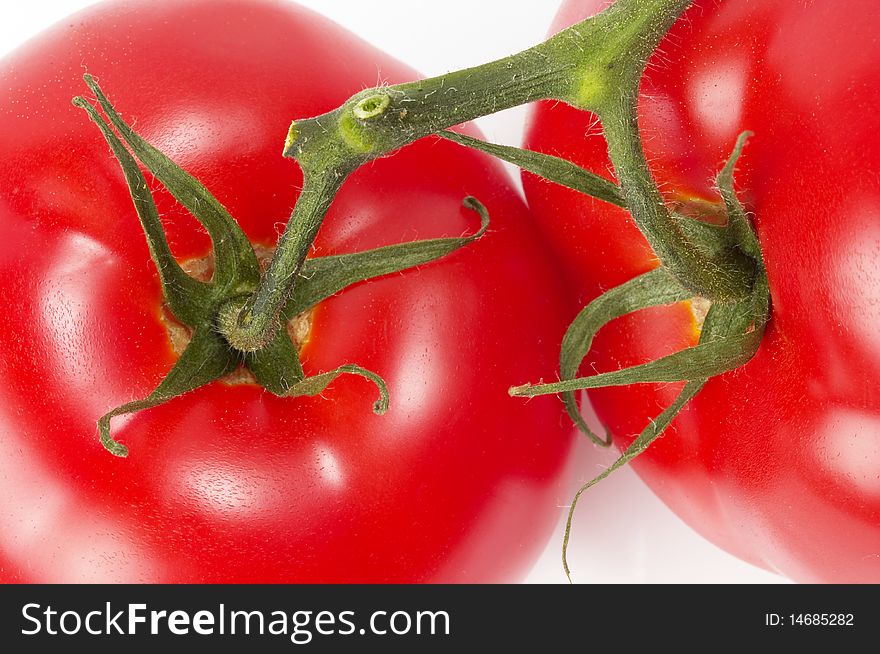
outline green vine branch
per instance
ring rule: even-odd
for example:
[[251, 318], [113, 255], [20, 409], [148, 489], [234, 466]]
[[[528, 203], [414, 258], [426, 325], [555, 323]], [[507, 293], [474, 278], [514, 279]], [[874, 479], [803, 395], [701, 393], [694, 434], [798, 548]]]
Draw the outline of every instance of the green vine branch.
[[[125, 404], [107, 413], [99, 422], [100, 439], [111, 453], [124, 457], [129, 451], [110, 436], [110, 421], [115, 416], [151, 408], [220, 377], [235, 366], [245, 365], [268, 392], [289, 397], [320, 394], [340, 374], [367, 377], [380, 392], [373, 411], [383, 414], [390, 401], [385, 383], [378, 375], [353, 363], [307, 376], [284, 324], [329, 296], [359, 281], [412, 268], [446, 255], [482, 236], [488, 225], [488, 212], [474, 197], [464, 201], [480, 218], [481, 225], [474, 235], [401, 244], [348, 255], [311, 259], [307, 256], [337, 192], [356, 168], [427, 136], [435, 135], [512, 162], [545, 178], [628, 210], [660, 261], [658, 268], [605, 293], [582, 310], [562, 340], [558, 383], [514, 385], [509, 392], [516, 397], [559, 393], [572, 421], [598, 444], [611, 443], [591, 432], [581, 416], [574, 393], [583, 389], [654, 382], [685, 382], [676, 400], [646, 427], [610, 468], [581, 488], [571, 505], [563, 548], [563, 567], [570, 573], [566, 558], [572, 515], [585, 490], [647, 449], [711, 378], [745, 364], [757, 352], [770, 312], [770, 296], [759, 243], [733, 187], [734, 171], [749, 134], [741, 134], [717, 180], [727, 224], [713, 226], [667, 207], [646, 161], [637, 118], [639, 84], [652, 52], [693, 0], [618, 0], [609, 8], [520, 53], [487, 64], [428, 79], [362, 90], [337, 108], [320, 116], [293, 120], [282, 153], [298, 162], [303, 172], [303, 188], [266, 271], [261, 274], [253, 248], [235, 221], [208, 190], [130, 128], [90, 76], [84, 77], [97, 101], [97, 107], [81, 97], [73, 100], [97, 124], [123, 171], [169, 306], [176, 318], [192, 329], [193, 339], [171, 371], [148, 397]], [[558, 158], [483, 141], [448, 130], [460, 124], [508, 108], [543, 99], [554, 99], [596, 114], [602, 125], [617, 183]], [[644, 365], [577, 378], [597, 332], [619, 317], [638, 310], [695, 298], [711, 304], [698, 344]], [[189, 277], [171, 255], [150, 190], [138, 166], [138, 160], [204, 226], [212, 240], [216, 273], [207, 283]]]
[[352, 170], [412, 142], [473, 119], [540, 99], [557, 99], [598, 113], [610, 134], [610, 152], [626, 203], [665, 267], [693, 294], [719, 301], [734, 301], [750, 294], [755, 268], [745, 259], [714, 260], [689, 240], [662, 201], [644, 159], [635, 122], [637, 89], [647, 60], [668, 29], [689, 4], [691, 0], [620, 0], [609, 9], [562, 32], [535, 47], [491, 63], [419, 81], [363, 90], [336, 109], [317, 117], [293, 120], [285, 142], [284, 155], [296, 159], [303, 171], [305, 184], [275, 255], [255, 292], [234, 311], [224, 316], [219, 329], [238, 350], [253, 351], [270, 341], [280, 325], [279, 314], [298, 281], [305, 258], [335, 193]]

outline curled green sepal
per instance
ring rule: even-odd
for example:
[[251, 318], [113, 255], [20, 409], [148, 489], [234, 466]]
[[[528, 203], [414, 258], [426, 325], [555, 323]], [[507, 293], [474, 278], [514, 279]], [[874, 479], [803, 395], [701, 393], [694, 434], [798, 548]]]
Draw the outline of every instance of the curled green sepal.
[[739, 367], [749, 361], [756, 351], [762, 336], [763, 331], [753, 329], [748, 332], [704, 342], [648, 363], [615, 371], [548, 384], [525, 385], [513, 387], [509, 390], [511, 396], [529, 397], [567, 392], [578, 390], [647, 383], [688, 381], [716, 376]]
[[219, 290], [250, 291], [260, 280], [259, 265], [250, 243], [238, 224], [220, 203], [201, 183], [136, 133], [121, 117], [90, 74], [86, 74], [83, 79], [95, 95], [101, 107], [134, 154], [144, 165], [168, 190], [204, 227], [210, 236], [214, 252], [214, 272], [212, 281]]
[[590, 488], [607, 477], [612, 473], [632, 460], [647, 449], [656, 438], [661, 434], [684, 407], [705, 385], [706, 380], [693, 380], [686, 383], [673, 403], [648, 425], [616, 461], [600, 474], [581, 486], [572, 499], [567, 516], [562, 546], [562, 558], [563, 568], [567, 578], [571, 583], [571, 571], [568, 563], [567, 554], [574, 514], [580, 497]]
[[352, 374], [364, 377], [373, 382], [378, 389], [380, 395], [373, 405], [373, 412], [378, 415], [382, 415], [387, 411], [389, 404], [389, 395], [386, 383], [380, 376], [362, 367], [351, 364], [347, 364], [327, 372], [306, 377], [292, 385], [285, 394], [289, 397], [314, 396], [323, 392], [329, 384], [342, 374]]
[[151, 394], [144, 399], [126, 403], [112, 410], [100, 418], [98, 425], [101, 442], [108, 451], [117, 456], [125, 458], [128, 454], [128, 448], [112, 438], [110, 434], [110, 420], [116, 416], [152, 408], [213, 381], [223, 376], [235, 368], [238, 363], [238, 356], [229, 348], [227, 343], [212, 328], [198, 328], [193, 332], [192, 339], [181, 356], [166, 376]]
[[304, 264], [300, 280], [282, 312], [283, 318], [288, 320], [347, 287], [359, 282], [423, 265], [447, 255], [482, 237], [489, 227], [489, 215], [486, 207], [474, 197], [468, 196], [463, 199], [464, 206], [476, 212], [480, 217], [481, 225], [478, 231], [469, 236], [429, 239], [387, 246], [351, 254], [326, 256], [307, 259]]
[[192, 328], [209, 314], [212, 302], [212, 291], [209, 285], [194, 279], [181, 268], [171, 252], [151, 193], [145, 179], [132, 156], [96, 110], [83, 97], [77, 97], [72, 100], [74, 105], [85, 110], [91, 119], [100, 129], [122, 169], [153, 260], [157, 269], [165, 298], [171, 311], [178, 320]]
[[[303, 279], [295, 288], [293, 296], [285, 306], [282, 317], [289, 320], [352, 284], [416, 267], [443, 257], [485, 235], [490, 223], [488, 211], [476, 198], [469, 196], [463, 199], [464, 206], [475, 211], [481, 217], [480, 229], [470, 236], [430, 239], [382, 247], [352, 254], [326, 256], [306, 260], [302, 273]], [[271, 342], [262, 349], [246, 355], [245, 362], [262, 386], [276, 395], [293, 397], [319, 394], [340, 374], [357, 374], [374, 382], [380, 391], [380, 398], [373, 406], [374, 413], [381, 414], [387, 410], [389, 399], [386, 384], [380, 376], [359, 366], [351, 364], [342, 366], [334, 371], [305, 377], [297, 351], [285, 330], [279, 330]]]
[[[661, 435], [690, 400], [700, 392], [712, 374], [704, 377], [693, 377], [688, 380], [672, 404], [651, 421], [639, 435], [611, 466], [582, 486], [575, 495], [569, 508], [562, 548], [562, 562], [567, 578], [571, 581], [570, 570], [567, 559], [567, 552], [574, 513], [578, 502], [584, 492], [645, 451]], [[713, 304], [706, 317], [701, 334], [700, 344], [723, 342], [747, 330], [759, 336], [763, 333], [769, 306], [766, 301], [769, 296], [759, 289], [753, 300], [747, 300], [737, 304]], [[752, 357], [757, 347], [757, 342], [754, 348], [748, 358]], [[766, 284], [760, 285], [766, 289]]]
[[245, 355], [245, 363], [263, 387], [275, 395], [282, 397], [314, 396], [323, 392], [329, 384], [342, 374], [354, 374], [367, 378], [377, 386], [380, 396], [373, 406], [373, 410], [378, 416], [386, 412], [389, 404], [389, 395], [386, 383], [379, 375], [356, 365], [350, 364], [344, 365], [332, 371], [309, 376], [304, 375], [298, 353], [286, 330], [281, 329], [270, 343], [262, 349]]
[[[648, 424], [642, 432], [609, 468], [582, 486], [575, 495], [568, 512], [562, 551], [562, 562], [567, 577], [571, 580], [567, 557], [572, 520], [578, 501], [585, 491], [645, 451], [665, 430], [691, 399], [695, 397], [711, 378], [744, 365], [758, 350], [770, 313], [769, 285], [763, 263], [758, 239], [733, 189], [733, 175], [736, 163], [750, 134], [746, 131], [738, 138], [730, 158], [717, 177], [717, 183], [727, 211], [729, 229], [717, 230], [721, 237], [709, 239], [699, 245], [718, 252], [735, 249], [752, 260], [756, 267], [755, 275], [749, 294], [740, 300], [727, 303], [715, 302], [710, 307], [697, 345], [643, 365], [576, 379], [568, 378], [577, 371], [598, 329], [612, 319], [638, 309], [687, 299], [691, 294], [662, 268], [646, 273], [606, 293], [595, 300], [578, 315], [566, 334], [561, 355], [561, 381], [553, 384], [525, 385], [509, 389], [511, 395], [526, 396], [561, 393], [567, 409], [577, 424], [584, 428], [572, 392], [582, 389], [655, 382], [686, 382], [672, 404]], [[697, 235], [711, 232], [696, 230]]]
[[[379, 414], [386, 412], [389, 402], [386, 383], [376, 374], [352, 363], [314, 376], [306, 376], [290, 334], [282, 328], [262, 347], [244, 354], [233, 347], [217, 328], [224, 313], [239, 308], [260, 281], [259, 265], [252, 247], [236, 222], [203, 185], [138, 135], [119, 115], [90, 75], [84, 78], [98, 99], [99, 109], [81, 97], [74, 98], [73, 104], [85, 110], [101, 131], [121, 167], [161, 280], [163, 293], [174, 317], [194, 330], [193, 340], [165, 379], [147, 398], [121, 405], [98, 420], [101, 443], [116, 456], [127, 456], [128, 450], [109, 435], [112, 417], [153, 407], [225, 375], [242, 362], [262, 387], [278, 396], [290, 397], [319, 394], [340, 374], [357, 374], [376, 383], [380, 396], [372, 409]], [[467, 245], [485, 233], [489, 223], [488, 211], [476, 198], [467, 197], [463, 204], [481, 217], [481, 227], [475, 234], [454, 238], [441, 238], [401, 244], [354, 254], [318, 258], [307, 262], [303, 273], [308, 276], [299, 293], [289, 302], [284, 317], [290, 319], [351, 284], [425, 264]], [[199, 281], [187, 274], [175, 259], [169, 247], [154, 199], [136, 158], [208, 231], [214, 250], [214, 274], [209, 282]]]
[[[589, 303], [577, 316], [568, 328], [562, 343], [560, 361], [560, 376], [563, 381], [573, 380], [591, 346], [596, 333], [609, 322], [624, 315], [649, 307], [673, 303], [688, 299], [691, 295], [677, 281], [662, 268], [656, 268], [608, 291]], [[610, 436], [603, 439], [592, 432], [581, 416], [574, 391], [563, 391], [562, 397], [567, 413], [579, 429], [595, 443], [605, 446], [610, 445]]]
[[754, 231], [743, 207], [736, 194], [734, 186], [734, 170], [746, 143], [753, 133], [745, 130], [738, 137], [731, 155], [725, 165], [716, 178], [716, 183], [726, 207], [731, 241], [744, 253], [760, 264], [763, 270], [763, 257], [758, 238]]

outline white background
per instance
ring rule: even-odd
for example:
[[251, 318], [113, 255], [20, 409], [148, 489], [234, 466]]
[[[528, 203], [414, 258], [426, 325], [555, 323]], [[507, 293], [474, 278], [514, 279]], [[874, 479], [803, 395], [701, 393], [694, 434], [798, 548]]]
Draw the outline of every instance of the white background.
[[[576, 582], [607, 583], [649, 582], [654, 583], [781, 583], [783, 579], [737, 560], [696, 535], [654, 497], [631, 471], [622, 469], [583, 496], [573, 529], [570, 562]], [[325, 14], [428, 76], [477, 64], [521, 50], [542, 40], [560, 3], [556, 0], [441, 0], [437, 2], [419, 2], [411, 0], [299, 0], [303, 4]], [[94, 0], [34, 0], [0, 3], [0, 57], [46, 27], [85, 6], [95, 4]], [[517, 144], [521, 136], [525, 109], [516, 109], [477, 121], [490, 140]], [[560, 561], [562, 522], [526, 581], [530, 582], [564, 582]], [[613, 461], [613, 451], [598, 453], [583, 440], [577, 448], [576, 475], [571, 491]], [[565, 516], [568, 495], [560, 498], [559, 517]]]

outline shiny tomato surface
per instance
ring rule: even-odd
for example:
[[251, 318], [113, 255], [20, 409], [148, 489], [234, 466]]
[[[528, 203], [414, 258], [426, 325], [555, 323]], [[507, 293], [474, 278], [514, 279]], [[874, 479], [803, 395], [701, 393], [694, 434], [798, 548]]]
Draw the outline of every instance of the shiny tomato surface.
[[[742, 130], [754, 131], [737, 170], [737, 185], [760, 237], [772, 292], [772, 318], [758, 355], [743, 368], [711, 381], [659, 441], [634, 463], [636, 470], [671, 508], [709, 539], [742, 558], [800, 581], [880, 582], [880, 119], [876, 108], [880, 99], [880, 5], [874, 0], [792, 2], [788, 0], [698, 0], [659, 46], [643, 81], [639, 107], [642, 135], [651, 167], [669, 202], [718, 201], [712, 183]], [[657, 264], [647, 244], [623, 211], [527, 175], [524, 180], [530, 206], [578, 285], [583, 303]], [[604, 328], [583, 373], [642, 363], [694, 343], [698, 333], [687, 304], [639, 312]], [[569, 158], [594, 171], [610, 175], [605, 144], [595, 117], [563, 105], [546, 103], [532, 113], [527, 147]], [[669, 383], [590, 392], [595, 409], [622, 449], [672, 400], [681, 386]], [[558, 15], [558, 30], [611, 4], [600, 0], [567, 0]]]
[[[471, 582], [518, 580], [536, 557], [558, 515], [558, 487], [572, 438], [556, 397], [524, 402], [507, 396], [508, 385], [554, 369], [569, 310], [557, 293], [556, 268], [538, 246], [523, 205], [496, 163], [446, 142], [428, 139], [365, 167], [347, 181], [317, 240], [315, 255], [349, 252], [407, 240], [474, 233], [480, 220], [461, 203], [471, 193], [487, 206], [493, 221], [488, 236], [438, 262], [352, 287], [316, 307], [301, 358], [308, 374], [355, 362], [382, 375], [390, 387], [391, 409], [382, 417], [371, 413], [376, 388], [361, 378], [341, 377], [318, 398], [278, 399], [253, 384], [214, 383], [157, 408], [113, 420], [113, 434], [132, 451], [125, 461], [111, 456], [97, 441], [96, 421], [106, 410], [149, 393], [175, 361], [156, 273], [118, 164], [97, 129], [70, 99], [88, 93], [81, 76], [89, 71], [139, 133], [200, 179], [235, 216], [254, 243], [273, 245], [289, 214], [302, 180], [297, 164], [280, 156], [290, 120], [324, 113], [368, 85], [412, 79], [416, 74], [324, 18], [289, 3], [263, 0], [168, 0], [105, 3], [63, 22], [0, 62], [0, 301], [4, 307], [0, 332], [0, 580], [8, 582]], [[191, 217], [156, 183], [155, 193], [172, 249], [180, 260], [205, 257], [211, 244]]]

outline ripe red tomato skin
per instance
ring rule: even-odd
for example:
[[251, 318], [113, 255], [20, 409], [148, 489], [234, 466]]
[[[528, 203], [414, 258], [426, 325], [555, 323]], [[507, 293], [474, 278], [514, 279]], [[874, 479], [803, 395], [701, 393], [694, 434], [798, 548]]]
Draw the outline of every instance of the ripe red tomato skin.
[[[648, 158], [662, 189], [673, 198], [714, 198], [711, 181], [727, 156], [739, 131], [755, 132], [738, 167], [737, 182], [754, 217], [766, 260], [773, 302], [772, 319], [758, 355], [748, 365], [711, 382], [659, 441], [633, 466], [667, 504], [706, 537], [740, 557], [803, 582], [880, 582], [880, 384], [880, 301], [880, 182], [880, 131], [875, 110], [880, 79], [880, 49], [875, 34], [880, 15], [876, 2], [857, 0], [847, 3], [726, 0], [696, 3], [660, 48], [663, 53], [649, 68], [640, 99], [640, 120]], [[528, 204], [579, 285], [583, 302], [655, 265], [643, 239], [620, 211], [525, 175]], [[585, 369], [605, 370], [646, 361], [689, 343], [695, 334], [686, 308], [679, 306], [625, 318], [604, 330]], [[528, 147], [565, 156], [595, 171], [609, 166], [603, 142], [588, 115], [564, 106], [547, 104], [534, 111], [527, 138]], [[601, 390], [590, 395], [597, 412], [624, 446], [674, 397], [675, 385]], [[596, 0], [570, 0], [563, 5], [555, 29], [571, 24], [610, 4]]]
[[[122, 2], [97, 7], [43, 35], [2, 63], [0, 163], [0, 296], [3, 306], [0, 423], [0, 580], [7, 582], [440, 582], [516, 580], [525, 572], [558, 516], [558, 483], [572, 439], [555, 397], [522, 404], [506, 395], [507, 385], [553, 370], [568, 311], [550, 281], [557, 271], [536, 249], [524, 209], [494, 163], [445, 142], [424, 141], [367, 167], [347, 182], [317, 241], [317, 253], [346, 252], [404, 240], [473, 232], [479, 219], [460, 205], [464, 195], [475, 194], [495, 219], [489, 236], [443, 261], [352, 288], [318, 307], [303, 362], [314, 373], [352, 361], [381, 373], [390, 385], [392, 408], [381, 418], [370, 412], [376, 389], [358, 378], [340, 379], [320, 398], [278, 399], [253, 386], [211, 385], [151, 411], [114, 421], [114, 434], [132, 449], [126, 461], [111, 457], [96, 440], [96, 419], [111, 407], [149, 393], [175, 360], [160, 315], [159, 285], [118, 166], [93, 124], [69, 100], [87, 90], [80, 77], [90, 71], [137, 130], [207, 184], [256, 242], [273, 244], [302, 180], [295, 164], [279, 156], [290, 119], [322, 113], [378, 78], [402, 82], [415, 74], [334, 25], [296, 6], [249, 0]], [[205, 255], [209, 241], [166, 193], [156, 192], [173, 250], [182, 258]]]

